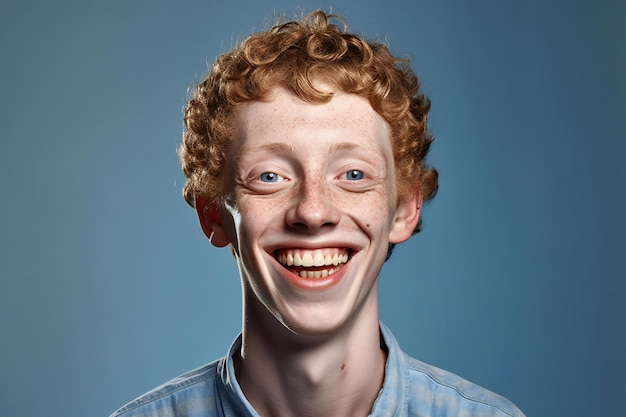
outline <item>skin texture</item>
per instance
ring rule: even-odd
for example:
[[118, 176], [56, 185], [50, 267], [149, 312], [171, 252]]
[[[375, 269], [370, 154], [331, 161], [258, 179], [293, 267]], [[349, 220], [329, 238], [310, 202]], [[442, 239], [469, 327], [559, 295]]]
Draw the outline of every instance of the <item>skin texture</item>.
[[[335, 91], [331, 101], [324, 104], [307, 104], [285, 89], [276, 87], [267, 101], [247, 103], [240, 108], [237, 117], [237, 133], [232, 145], [228, 172], [230, 194], [223, 207], [212, 207], [199, 197], [196, 206], [203, 230], [216, 246], [232, 245], [240, 270], [244, 295], [244, 324], [241, 356], [236, 359], [236, 373], [246, 396], [261, 415], [352, 415], [368, 415], [383, 381], [385, 356], [379, 346], [377, 281], [389, 243], [401, 243], [409, 238], [418, 221], [421, 202], [419, 193], [397, 202], [393, 157], [388, 125], [363, 97]], [[327, 264], [309, 268], [285, 264], [292, 255], [325, 258]], [[300, 277], [302, 269], [319, 272], [320, 278]]]

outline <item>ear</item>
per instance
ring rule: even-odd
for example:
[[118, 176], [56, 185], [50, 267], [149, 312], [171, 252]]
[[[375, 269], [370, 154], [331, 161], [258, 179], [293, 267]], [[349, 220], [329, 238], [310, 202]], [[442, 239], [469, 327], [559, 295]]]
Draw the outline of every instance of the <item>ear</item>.
[[219, 208], [214, 205], [209, 203], [203, 197], [197, 197], [195, 205], [196, 210], [202, 230], [212, 244], [217, 247], [224, 247], [231, 243], [227, 235], [221, 216]]
[[417, 226], [419, 220], [422, 203], [422, 197], [421, 190], [418, 190], [412, 195], [401, 200], [398, 205], [394, 222], [392, 225], [389, 235], [389, 242], [395, 244], [403, 242], [409, 239]]

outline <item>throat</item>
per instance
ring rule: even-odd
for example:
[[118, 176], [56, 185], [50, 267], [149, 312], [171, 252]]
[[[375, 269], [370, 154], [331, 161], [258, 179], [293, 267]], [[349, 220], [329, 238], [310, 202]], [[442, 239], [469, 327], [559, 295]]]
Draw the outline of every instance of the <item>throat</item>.
[[236, 373], [243, 392], [260, 415], [281, 416], [285, 415], [316, 416], [342, 415], [347, 416], [367, 416], [371, 411], [383, 384], [386, 359], [386, 353], [381, 345], [377, 326], [374, 334], [354, 335], [347, 340], [332, 339], [305, 342], [301, 336], [291, 334], [281, 343], [266, 344], [249, 334], [241, 357], [236, 358]]

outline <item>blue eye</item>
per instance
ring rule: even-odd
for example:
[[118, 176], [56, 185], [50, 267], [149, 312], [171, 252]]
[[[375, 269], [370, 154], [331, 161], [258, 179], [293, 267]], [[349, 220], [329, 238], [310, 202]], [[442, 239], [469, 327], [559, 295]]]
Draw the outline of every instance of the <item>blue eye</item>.
[[268, 182], [270, 183], [275, 182], [279, 182], [278, 181], [280, 177], [279, 175], [273, 172], [265, 172], [261, 174], [260, 174], [259, 178], [261, 182]]
[[358, 170], [351, 170], [346, 172], [346, 178], [350, 181], [356, 181], [360, 180], [364, 178], [364, 174], [362, 171]]

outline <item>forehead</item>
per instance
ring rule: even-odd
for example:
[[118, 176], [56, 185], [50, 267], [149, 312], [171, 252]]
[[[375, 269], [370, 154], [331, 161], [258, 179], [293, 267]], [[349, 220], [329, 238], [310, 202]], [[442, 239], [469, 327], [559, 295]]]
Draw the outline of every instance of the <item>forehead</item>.
[[276, 86], [266, 100], [248, 102], [239, 109], [236, 120], [237, 140], [240, 146], [239, 152], [255, 145], [277, 142], [297, 142], [306, 139], [304, 145], [318, 145], [325, 142], [332, 146], [338, 143], [350, 143], [376, 147], [385, 154], [391, 151], [388, 124], [371, 106], [368, 100], [357, 95], [335, 91], [331, 100], [322, 104], [313, 104], [304, 101], [287, 89]]

